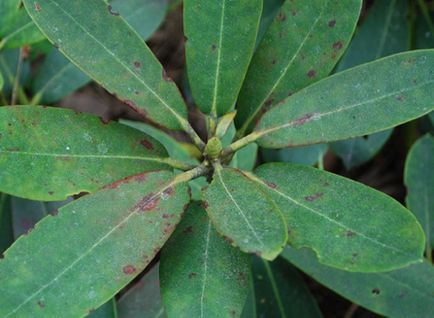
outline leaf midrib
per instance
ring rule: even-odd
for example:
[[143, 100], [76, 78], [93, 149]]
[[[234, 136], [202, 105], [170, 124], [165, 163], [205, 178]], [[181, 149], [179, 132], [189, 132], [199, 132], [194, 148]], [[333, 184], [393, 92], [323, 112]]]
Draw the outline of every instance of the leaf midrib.
[[[82, 254], [78, 257], [68, 266], [51, 280], [40, 288], [35, 292], [28, 297], [5, 316], [5, 318], [9, 317], [18, 311], [22, 307], [55, 282], [66, 273], [70, 270], [78, 263], [88, 255], [113, 233], [117, 230], [122, 228], [122, 226], [128, 222], [133, 215], [136, 215], [140, 208], [137, 208], [133, 210], [123, 219], [120, 222], [104, 235], [99, 238], [95, 243]], [[146, 200], [145, 204], [153, 201], [159, 196], [167, 189], [171, 187], [177, 183], [175, 180], [166, 185], [162, 189]]]
[[[149, 86], [144, 82], [142, 78], [137, 75], [129, 66], [124, 63], [109, 49], [101, 42], [96, 38], [85, 28], [71, 15], [61, 7], [58, 3], [53, 0], [47, 0], [57, 7], [66, 16], [75, 24], [81, 29], [83, 30], [86, 35], [92, 39], [99, 45], [120, 64], [124, 68], [134, 77], [154, 96], [159, 100], [161, 104], [171, 112], [182, 125], [184, 124], [185, 120], [162, 98]], [[66, 54], [62, 50], [62, 53]], [[37, 23], [36, 21], [33, 22]]]

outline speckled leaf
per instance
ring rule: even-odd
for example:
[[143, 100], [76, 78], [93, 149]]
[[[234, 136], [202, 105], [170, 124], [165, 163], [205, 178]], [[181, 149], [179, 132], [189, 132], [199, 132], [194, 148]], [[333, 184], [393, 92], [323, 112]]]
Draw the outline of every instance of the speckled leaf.
[[202, 111], [216, 115], [223, 115], [233, 109], [250, 61], [253, 54], [262, 8], [262, 0], [241, 0], [237, 1], [225, 0], [184, 0], [184, 23], [187, 40], [186, 47], [187, 68], [189, 80], [194, 98], [199, 107]]
[[215, 171], [213, 180], [211, 184], [203, 193], [203, 198], [206, 209], [216, 229], [236, 246], [238, 246], [243, 252], [255, 253], [268, 260], [272, 260], [281, 252], [287, 241], [287, 227], [280, 211], [277, 207], [265, 194], [256, 183], [251, 180], [242, 172], [235, 169], [218, 167]]
[[302, 278], [295, 268], [294, 268], [285, 260], [279, 258], [272, 262], [268, 262], [259, 258], [255, 258], [253, 262], [253, 273], [256, 299], [257, 317], [262, 318], [272, 317], [279, 318], [295, 317], [300, 318], [322, 317], [321, 313], [313, 297], [310, 293]]
[[200, 203], [193, 203], [172, 237], [162, 251], [160, 268], [161, 288], [164, 306], [169, 317], [228, 317], [239, 317], [243, 309], [249, 290], [250, 263], [248, 256], [232, 246], [219, 235], [214, 229], [211, 222]]
[[32, 92], [36, 95], [34, 102], [53, 103], [72, 93], [79, 88], [87, 84], [91, 79], [86, 75], [66, 58], [57, 50], [54, 49], [46, 58], [37, 73], [31, 85]]
[[263, 159], [267, 162], [277, 162], [298, 163], [308, 165], [314, 165], [318, 163], [319, 159], [323, 157], [329, 148], [329, 144], [316, 144], [318, 145], [303, 146], [301, 147], [287, 148], [275, 150], [273, 149], [261, 149], [261, 154]]
[[104, 304], [94, 311], [93, 311], [86, 317], [89, 318], [116, 318], [118, 317], [115, 299], [113, 298]]
[[262, 109], [271, 107], [302, 88], [328, 75], [333, 69], [349, 42], [354, 31], [359, 16], [362, 0], [327, 0], [293, 1], [286, 0], [281, 9], [270, 26], [253, 58], [237, 104], [238, 113], [236, 120], [237, 126], [244, 130], [253, 124], [254, 120], [260, 113]]
[[113, 184], [92, 195], [88, 195], [63, 207], [56, 216], [46, 216], [30, 234], [17, 240], [15, 244], [5, 252], [5, 257], [0, 263], [0, 277], [2, 277], [2, 296], [0, 300], [0, 316], [5, 317], [17, 316], [26, 317], [82, 317], [90, 310], [98, 307], [108, 300], [142, 271], [154, 257], [173, 231], [189, 201], [188, 186], [184, 183], [178, 183], [171, 172], [152, 172], [129, 178]]
[[[105, 124], [97, 117], [85, 114], [75, 113], [71, 110], [56, 108], [46, 108], [35, 106], [0, 107], [0, 190], [18, 196], [35, 200], [52, 201], [64, 200], [71, 195], [83, 192], [92, 192], [104, 185], [131, 175], [150, 170], [169, 168], [162, 157], [167, 157], [164, 148], [156, 141], [131, 128], [113, 122]], [[26, 178], [16, 178], [21, 175]]]
[[163, 20], [166, 13], [169, 0], [114, 0], [110, 1], [113, 11], [118, 12], [141, 36], [146, 39], [156, 30]]
[[[408, 13], [407, 6], [407, 0], [393, 0], [389, 1], [377, 1], [369, 10], [368, 15], [354, 37], [346, 53], [337, 67], [338, 72], [363, 63], [369, 62], [388, 55], [404, 51], [409, 49], [409, 28], [406, 22]], [[333, 150], [343, 161], [347, 169], [363, 164], [373, 158], [384, 145], [390, 136], [392, 131], [388, 130], [372, 135], [338, 142], [332, 145]]]
[[406, 160], [405, 173], [404, 181], [407, 188], [407, 206], [416, 216], [424, 229], [427, 245], [426, 250], [430, 252], [432, 247], [434, 247], [434, 138], [428, 134], [416, 142], [411, 149]]
[[44, 217], [51, 213], [53, 213], [69, 201], [53, 202], [47, 202], [28, 200], [16, 197], [11, 197], [12, 221], [13, 229], [15, 240], [22, 235], [26, 234], [32, 230], [36, 224], [38, 222]]
[[13, 243], [14, 239], [12, 225], [12, 216], [11, 209], [10, 196], [4, 193], [0, 193], [0, 259], [3, 252]]
[[117, 307], [118, 307], [119, 318], [163, 318], [167, 317], [162, 304], [160, 292], [159, 271], [159, 265], [157, 264], [149, 270], [146, 274], [119, 299]]
[[280, 105], [272, 109], [265, 114], [256, 128], [256, 134], [261, 137], [258, 142], [261, 146], [269, 148], [280, 148], [292, 145], [302, 145], [346, 139], [370, 134], [387, 129], [419, 117], [434, 109], [433, 95], [434, 85], [434, 71], [429, 66], [434, 64], [434, 50], [418, 50], [399, 54], [385, 58], [339, 73], [308, 87], [288, 99]]
[[167, 76], [161, 65], [141, 38], [112, 8], [103, 1], [70, 0], [23, 0], [25, 5], [33, 20], [52, 43], [75, 64], [92, 78], [121, 99], [140, 114], [168, 128], [179, 129], [186, 123], [187, 110], [180, 94], [175, 85]]
[[420, 264], [416, 264], [399, 270], [382, 273], [352, 273], [328, 267], [318, 263], [313, 253], [307, 249], [297, 250], [288, 247], [281, 255], [307, 274], [315, 279], [322, 284], [344, 297], [366, 308], [383, 316], [401, 318], [430, 318], [433, 316], [434, 298], [432, 293], [434, 289], [434, 269], [432, 265], [426, 261]]
[[395, 200], [380, 192], [340, 176], [303, 165], [277, 163], [261, 165], [255, 172], [258, 177], [255, 182], [271, 196], [286, 218], [289, 234], [289, 243], [296, 248], [308, 247], [314, 250], [323, 264], [351, 271], [370, 272], [397, 269], [416, 262], [421, 262], [424, 244], [423, 231], [413, 215]]
[[373, 158], [380, 150], [387, 141], [392, 134], [392, 130], [391, 129], [384, 131], [362, 137], [353, 138], [349, 140], [344, 140], [332, 143], [331, 147], [335, 153], [341, 158], [345, 166], [348, 170], [354, 167], [361, 165], [366, 162]]

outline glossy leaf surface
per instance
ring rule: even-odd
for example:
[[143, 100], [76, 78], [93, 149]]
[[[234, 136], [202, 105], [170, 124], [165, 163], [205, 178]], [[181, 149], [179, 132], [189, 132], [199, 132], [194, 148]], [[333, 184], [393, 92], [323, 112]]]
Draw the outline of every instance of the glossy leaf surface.
[[251, 181], [244, 173], [238, 170], [230, 168], [217, 168], [214, 174], [214, 178], [211, 184], [203, 193], [203, 198], [206, 209], [216, 229], [244, 252], [255, 253], [266, 259], [272, 260], [279, 254], [285, 245], [287, 240], [287, 227], [281, 213], [274, 203], [270, 200], [255, 182]]
[[158, 27], [164, 19], [169, 1], [167, 0], [112, 0], [110, 3], [112, 7], [112, 11], [119, 13], [141, 36], [142, 38], [147, 39]]
[[[85, 114], [77, 114], [70, 110], [55, 108], [46, 108], [35, 106], [0, 107], [0, 190], [14, 195], [31, 199], [49, 201], [63, 200], [71, 195], [83, 192], [92, 192], [105, 185], [125, 177], [149, 170], [168, 168], [161, 158], [167, 156], [166, 151], [158, 142], [133, 129], [113, 122], [105, 124], [97, 117]], [[25, 179], [16, 178], [24, 173]]]
[[86, 75], [66, 58], [58, 51], [54, 49], [45, 59], [32, 83], [32, 89], [33, 93], [39, 95], [37, 100], [46, 103], [53, 103], [60, 100], [86, 84], [90, 81], [90, 78]]
[[175, 85], [167, 76], [161, 65], [141, 38], [112, 8], [103, 1], [70, 0], [39, 0], [36, 7], [34, 0], [23, 0], [26, 8], [34, 21], [52, 43], [75, 64], [98, 83], [120, 98], [128, 105], [144, 116], [168, 128], [179, 129], [186, 120], [187, 112], [185, 105], [179, 92]]
[[194, 98], [199, 107], [203, 112], [218, 115], [223, 115], [233, 109], [251, 58], [253, 54], [262, 8], [262, 0], [241, 0], [237, 1], [225, 0], [184, 0], [184, 23], [187, 40], [186, 45], [187, 68], [189, 80]]
[[405, 175], [404, 181], [407, 188], [407, 207], [414, 213], [421, 224], [426, 236], [427, 251], [431, 251], [431, 247], [434, 247], [434, 138], [430, 135], [425, 135], [414, 144], [411, 149], [406, 160]]
[[303, 165], [277, 163], [261, 165], [255, 172], [258, 177], [255, 182], [271, 196], [286, 218], [289, 234], [289, 244], [297, 248], [308, 247], [316, 252], [321, 263], [350, 271], [370, 272], [391, 270], [422, 261], [424, 238], [423, 232], [413, 215], [395, 200], [380, 192], [345, 178]]
[[165, 308], [169, 317], [240, 317], [249, 289], [250, 265], [250, 257], [233, 247], [216, 232], [211, 222], [200, 203], [194, 203], [187, 212], [174, 234], [162, 251], [160, 272], [162, 296]]
[[0, 300], [0, 316], [5, 317], [17, 316], [30, 317], [80, 317], [103, 304], [144, 269], [172, 233], [189, 201], [188, 188], [185, 183], [175, 183], [172, 172], [153, 172], [129, 178], [113, 184], [92, 195], [85, 196], [60, 209], [58, 215], [45, 217], [30, 234], [18, 240], [5, 254], [5, 259], [0, 262], [0, 277], [2, 277], [2, 296]]
[[434, 62], [434, 50], [418, 50], [399, 54], [385, 58], [339, 73], [310, 86], [289, 98], [279, 106], [272, 109], [265, 114], [256, 128], [256, 133], [261, 137], [258, 142], [261, 146], [269, 148], [280, 148], [289, 146], [302, 145], [340, 140], [369, 134], [384, 130], [419, 117], [434, 109], [433, 95], [434, 85], [434, 73], [430, 67]]
[[280, 257], [273, 262], [269, 262], [255, 257], [253, 264], [253, 272], [255, 289], [257, 317], [261, 318], [272, 317], [279, 317], [283, 318], [287, 317], [316, 318], [322, 317], [321, 313], [314, 299], [297, 270]]
[[362, 0], [314, 0], [306, 2], [296, 2], [287, 0], [284, 4], [265, 34], [260, 45], [253, 58], [237, 104], [238, 113], [236, 122], [238, 127], [246, 128], [254, 123], [254, 119], [264, 110], [278, 103], [290, 95], [328, 75], [332, 71], [348, 44], [354, 31], [359, 16]]
[[162, 303], [160, 292], [159, 265], [157, 264], [146, 273], [144, 277], [128, 290], [119, 300], [117, 306], [118, 308], [119, 318], [163, 318], [167, 317], [164, 310]]
[[383, 316], [401, 318], [428, 318], [432, 317], [434, 305], [434, 299], [432, 292], [434, 289], [434, 269], [432, 265], [426, 261], [420, 264], [416, 264], [399, 270], [382, 273], [352, 273], [328, 267], [319, 263], [312, 252], [306, 249], [298, 250], [290, 248], [286, 248], [282, 254], [282, 256], [310, 276], [322, 284], [344, 297], [366, 308]]
[[266, 162], [279, 162], [296, 163], [308, 165], [315, 165], [325, 154], [329, 148], [329, 144], [319, 144], [315, 145], [306, 146], [280, 149], [276, 150], [272, 149], [261, 149], [261, 153], [263, 158]]

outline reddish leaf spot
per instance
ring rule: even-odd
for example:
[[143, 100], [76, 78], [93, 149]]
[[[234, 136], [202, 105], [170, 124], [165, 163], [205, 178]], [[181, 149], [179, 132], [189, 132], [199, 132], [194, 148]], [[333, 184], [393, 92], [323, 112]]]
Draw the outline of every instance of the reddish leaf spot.
[[338, 50], [342, 49], [343, 45], [344, 44], [340, 41], [338, 41], [333, 44], [333, 48], [334, 50]]
[[37, 303], [38, 305], [41, 309], [45, 308], [45, 303], [41, 300], [40, 299]]
[[147, 149], [151, 150], [153, 149], [153, 145], [150, 141], [146, 140], [141, 140], [140, 142], [142, 146], [146, 148]]
[[273, 183], [269, 182], [267, 182], [267, 186], [271, 188], [272, 189], [276, 189], [277, 187], [277, 185]]
[[197, 275], [197, 273], [193, 272], [192, 272], [188, 274], [188, 278], [191, 279], [195, 278]]
[[109, 123], [110, 121], [110, 119], [100, 118], [101, 123], [105, 125]]
[[171, 196], [174, 192], [174, 191], [173, 187], [169, 187], [163, 191], [163, 195], [167, 196], [165, 197]]
[[325, 194], [323, 193], [317, 193], [309, 196], [304, 197], [305, 201], [312, 202], [320, 198]]
[[301, 126], [310, 121], [316, 115], [313, 113], [308, 113], [302, 117], [297, 119], [293, 122], [293, 125], [296, 127]]
[[141, 63], [138, 61], [134, 61], [134, 67], [139, 68], [141, 67]]
[[127, 275], [130, 275], [136, 272], [136, 268], [134, 266], [130, 265], [127, 265], [123, 267], [123, 273]]
[[160, 200], [160, 196], [155, 196], [155, 194], [151, 193], [147, 195], [134, 206], [133, 210], [137, 210], [141, 212], [146, 212], [154, 210], [157, 206]]
[[336, 20], [331, 20], [328, 22], [328, 26], [331, 28], [334, 28], [336, 24]]
[[203, 201], [203, 206], [206, 210], [209, 206], [209, 205], [207, 201]]
[[128, 106], [132, 108], [135, 108], [136, 106], [134, 102], [130, 100], [123, 100], [123, 104], [124, 103]]
[[41, 8], [40, 4], [35, 2], [34, 5], [35, 10], [38, 12], [42, 11], [41, 10]]
[[310, 78], [314, 78], [316, 75], [316, 71], [313, 69], [312, 69], [308, 71], [307, 76]]
[[165, 213], [162, 215], [163, 220], [164, 219], [168, 219], [173, 217], [173, 215]]
[[112, 5], [108, 5], [108, 10], [111, 15], [115, 16], [119, 16], [119, 13], [114, 11], [113, 12], [113, 8]]
[[192, 226], [189, 226], [183, 230], [182, 233], [185, 234], [192, 233], [193, 231], [193, 230]]

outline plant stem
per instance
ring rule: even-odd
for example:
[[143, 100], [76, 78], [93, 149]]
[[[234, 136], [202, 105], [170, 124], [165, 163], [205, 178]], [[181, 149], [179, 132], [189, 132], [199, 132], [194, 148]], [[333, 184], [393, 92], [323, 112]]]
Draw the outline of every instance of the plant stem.
[[22, 70], [23, 54], [23, 48], [20, 48], [17, 66], [14, 80], [13, 85], [11, 100], [11, 105], [15, 105], [16, 103], [17, 93], [19, 89], [20, 79], [20, 75]]
[[164, 158], [162, 161], [167, 164], [176, 169], [183, 170], [185, 171], [186, 170], [194, 169], [195, 167], [194, 165], [188, 164], [184, 162], [175, 159], [169, 158]]
[[210, 169], [210, 168], [204, 165], [201, 165], [191, 170], [185, 172], [176, 176], [174, 183], [188, 182], [189, 181], [198, 177], [205, 175]]
[[179, 118], [181, 125], [184, 130], [189, 136], [196, 145], [201, 151], [203, 151], [205, 147], [205, 144], [193, 128], [187, 120]]
[[225, 156], [229, 155], [242, 148], [251, 143], [255, 141], [259, 138], [265, 133], [262, 132], [254, 132], [236, 141], [222, 151], [222, 155]]

